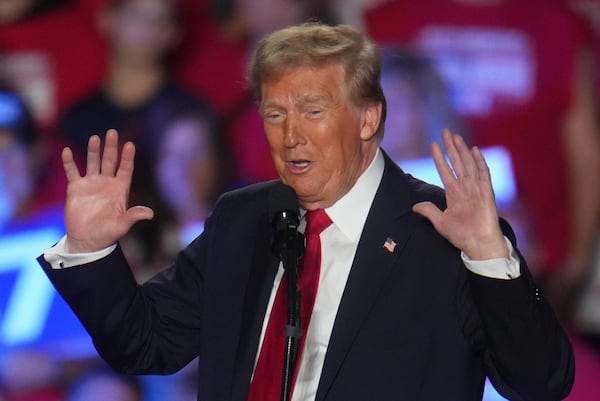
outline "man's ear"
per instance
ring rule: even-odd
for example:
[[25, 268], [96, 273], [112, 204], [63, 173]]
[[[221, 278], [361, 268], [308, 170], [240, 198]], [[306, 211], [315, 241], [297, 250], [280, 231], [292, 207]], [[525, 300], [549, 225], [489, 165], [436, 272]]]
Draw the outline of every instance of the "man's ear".
[[361, 133], [360, 137], [362, 141], [367, 141], [371, 140], [376, 133], [379, 127], [381, 120], [382, 108], [382, 104], [378, 102], [377, 103], [373, 102], [368, 104], [363, 107], [361, 119]]

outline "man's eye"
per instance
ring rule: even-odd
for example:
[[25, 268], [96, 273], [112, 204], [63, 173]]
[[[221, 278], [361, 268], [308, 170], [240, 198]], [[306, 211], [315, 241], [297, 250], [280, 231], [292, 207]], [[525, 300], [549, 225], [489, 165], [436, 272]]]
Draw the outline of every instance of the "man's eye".
[[267, 120], [272, 121], [277, 121], [277, 120], [281, 119], [282, 115], [283, 114], [279, 113], [273, 112], [274, 113], [269, 113], [265, 116]]
[[322, 114], [322, 110], [309, 110], [308, 113], [309, 117], [317, 117], [321, 115]]

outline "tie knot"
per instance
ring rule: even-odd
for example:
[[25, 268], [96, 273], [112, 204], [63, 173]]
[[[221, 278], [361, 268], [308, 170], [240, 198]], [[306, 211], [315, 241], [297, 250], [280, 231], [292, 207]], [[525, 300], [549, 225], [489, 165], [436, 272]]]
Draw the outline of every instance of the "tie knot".
[[320, 235], [320, 233], [332, 224], [332, 220], [330, 218], [324, 210], [325, 209], [315, 209], [317, 210], [308, 211], [306, 214], [307, 224], [305, 232], [306, 235]]

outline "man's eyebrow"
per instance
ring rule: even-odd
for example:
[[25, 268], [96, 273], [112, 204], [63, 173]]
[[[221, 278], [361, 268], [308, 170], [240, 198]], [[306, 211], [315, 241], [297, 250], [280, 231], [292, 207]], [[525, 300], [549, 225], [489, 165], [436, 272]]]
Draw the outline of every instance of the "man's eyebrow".
[[308, 94], [299, 94], [295, 96], [294, 95], [294, 100], [300, 103], [308, 104], [321, 103], [325, 103], [329, 102], [327, 97], [322, 95]]
[[280, 108], [280, 104], [277, 100], [271, 99], [268, 99], [261, 101], [259, 105], [259, 111], [260, 113], [264, 113], [266, 109], [271, 108]]
[[[293, 96], [293, 101], [299, 104], [305, 105], [308, 104], [325, 104], [329, 103], [328, 97], [326, 96], [314, 94], [297, 94]], [[267, 99], [262, 102], [259, 106], [259, 111], [262, 112], [266, 109], [272, 107], [279, 107], [279, 103], [275, 100], [271, 99]]]
[[264, 109], [275, 105], [275, 102], [274, 102], [270, 100], [262, 100], [259, 105], [259, 109], [260, 111], [264, 110]]

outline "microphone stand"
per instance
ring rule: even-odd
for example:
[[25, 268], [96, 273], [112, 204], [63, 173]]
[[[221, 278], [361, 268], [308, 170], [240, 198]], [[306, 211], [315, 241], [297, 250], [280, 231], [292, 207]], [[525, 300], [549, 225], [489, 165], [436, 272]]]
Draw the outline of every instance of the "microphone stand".
[[282, 383], [281, 401], [290, 401], [294, 373], [299, 350], [299, 342], [302, 335], [303, 335], [300, 323], [300, 294], [298, 290], [298, 262], [304, 251], [304, 236], [299, 233], [295, 224], [290, 224], [285, 231], [286, 240], [279, 244], [284, 244], [279, 253], [284, 267], [287, 293], [287, 323], [285, 329], [285, 337], [286, 335]]

